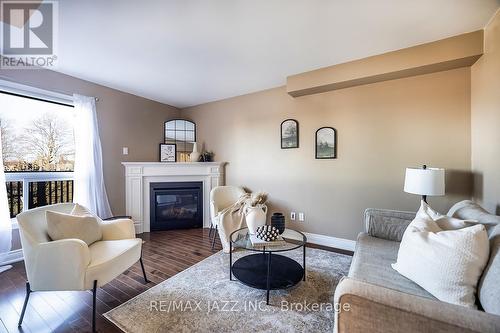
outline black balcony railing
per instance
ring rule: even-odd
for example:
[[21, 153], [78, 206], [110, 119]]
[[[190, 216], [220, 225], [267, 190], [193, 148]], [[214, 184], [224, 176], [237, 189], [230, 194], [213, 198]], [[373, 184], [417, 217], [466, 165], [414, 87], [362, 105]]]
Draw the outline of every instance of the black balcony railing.
[[[73, 202], [73, 180], [69, 179], [68, 175], [73, 173], [64, 173], [64, 175], [56, 173], [44, 173], [41, 178], [40, 175], [35, 173], [20, 173], [16, 175], [12, 173], [6, 173], [7, 182], [6, 183], [10, 215], [11, 219], [24, 210], [53, 204], [69, 202]], [[52, 179], [43, 179], [45, 178], [54, 178]]]
[[23, 194], [23, 181], [10, 181], [6, 182], [7, 188], [8, 203], [9, 205], [10, 217], [13, 218], [23, 210], [23, 200], [22, 202]]

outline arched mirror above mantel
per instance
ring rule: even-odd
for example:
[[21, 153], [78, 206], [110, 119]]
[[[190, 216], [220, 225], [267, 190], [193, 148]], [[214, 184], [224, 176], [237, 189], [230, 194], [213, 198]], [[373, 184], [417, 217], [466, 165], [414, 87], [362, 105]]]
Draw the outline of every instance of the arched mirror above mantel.
[[177, 157], [177, 161], [181, 162], [185, 162], [189, 161], [189, 155], [193, 149], [193, 142], [196, 142], [196, 124], [192, 121], [181, 119], [174, 119], [165, 122], [164, 127], [164, 142], [171, 144], [176, 144]]

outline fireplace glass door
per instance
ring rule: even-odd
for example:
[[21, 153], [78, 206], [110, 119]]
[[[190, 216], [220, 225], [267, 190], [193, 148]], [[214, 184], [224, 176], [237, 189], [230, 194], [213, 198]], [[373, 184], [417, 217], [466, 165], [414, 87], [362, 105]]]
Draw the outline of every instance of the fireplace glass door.
[[151, 215], [150, 227], [152, 231], [157, 230], [163, 230], [180, 229], [202, 227], [203, 222], [202, 191], [202, 182], [178, 182], [174, 183], [151, 183], [151, 194], [150, 198], [151, 202]]

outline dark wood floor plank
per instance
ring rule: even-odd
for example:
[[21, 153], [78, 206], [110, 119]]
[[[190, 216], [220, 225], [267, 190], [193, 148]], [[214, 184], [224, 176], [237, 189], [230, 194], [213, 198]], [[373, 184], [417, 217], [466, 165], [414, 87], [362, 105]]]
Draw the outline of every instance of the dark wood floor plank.
[[[18, 328], [17, 329], [17, 325], [19, 317], [19, 313], [15, 309], [10, 303], [7, 298], [4, 294], [0, 294], [0, 318], [9, 332], [16, 332]], [[28, 327], [24, 327], [17, 332], [31, 332]]]
[[[36, 310], [36, 309], [30, 301], [27, 307], [23, 322], [24, 325], [29, 328], [30, 331], [35, 332], [51, 332], [50, 328]], [[25, 286], [21, 285], [17, 285], [15, 289], [12, 290], [12, 292], [8, 292], [6, 296], [8, 300], [12, 305], [18, 314], [18, 319], [23, 306], [24, 301], [25, 297]]]
[[32, 306], [39, 314], [47, 324], [50, 327], [51, 331], [57, 331], [58, 327], [64, 324], [65, 320], [64, 317], [61, 317], [46, 301], [41, 295], [41, 293], [31, 293], [29, 302]]
[[58, 292], [39, 292], [35, 293], [44, 300], [52, 309], [54, 311], [63, 319], [63, 323], [58, 326], [58, 331], [65, 331], [73, 329], [71, 322], [77, 318], [80, 318], [77, 307], [71, 308], [71, 311], [68, 311], [69, 304], [68, 306], [58, 295]]

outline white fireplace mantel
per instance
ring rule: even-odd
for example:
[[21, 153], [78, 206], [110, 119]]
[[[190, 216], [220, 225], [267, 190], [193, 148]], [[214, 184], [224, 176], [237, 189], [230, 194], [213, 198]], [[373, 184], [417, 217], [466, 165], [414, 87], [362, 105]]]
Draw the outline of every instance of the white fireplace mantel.
[[210, 227], [209, 196], [210, 192], [213, 188], [224, 184], [224, 167], [227, 162], [183, 162], [173, 163], [151, 162], [121, 162], [125, 167], [126, 189], [126, 214], [133, 217], [134, 225], [137, 233], [150, 232], [150, 183], [155, 182], [166, 182], [199, 181], [203, 182], [203, 223], [204, 227]]

